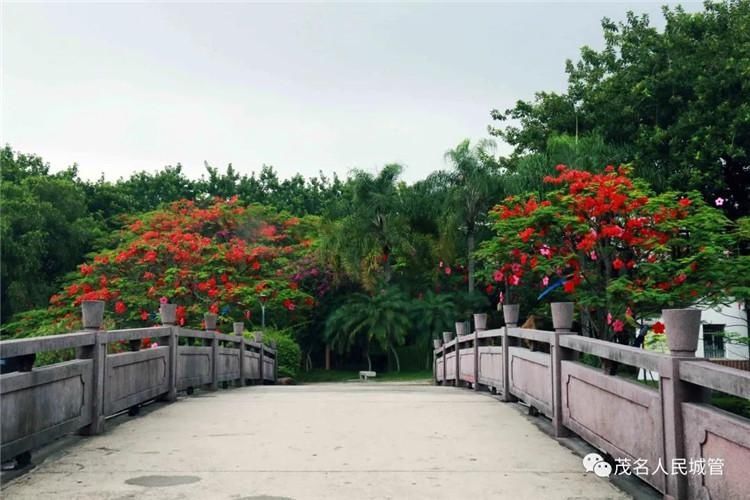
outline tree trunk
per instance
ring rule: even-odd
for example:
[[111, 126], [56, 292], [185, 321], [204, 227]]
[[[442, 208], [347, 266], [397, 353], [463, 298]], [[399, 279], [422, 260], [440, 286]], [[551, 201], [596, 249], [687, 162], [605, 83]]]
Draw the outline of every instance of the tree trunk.
[[393, 346], [389, 346], [396, 362], [396, 372], [400, 374], [400, 360], [397, 352]]
[[331, 369], [331, 352], [330, 347], [327, 343], [325, 346], [325, 370], [327, 371]]
[[386, 284], [390, 283], [392, 275], [392, 269], [390, 261], [390, 252], [391, 254], [390, 246], [386, 243], [382, 248], [382, 254], [384, 270], [384, 279]]
[[468, 267], [468, 290], [470, 293], [474, 291], [475, 285], [474, 280], [474, 276], [475, 260], [473, 255], [475, 244], [475, 238], [474, 231], [470, 230], [467, 235], [467, 247], [468, 253], [467, 257]]
[[366, 347], [365, 348], [364, 353], [367, 360], [368, 366], [368, 371], [372, 371], [372, 366], [371, 359], [369, 353], [369, 346], [368, 346]]

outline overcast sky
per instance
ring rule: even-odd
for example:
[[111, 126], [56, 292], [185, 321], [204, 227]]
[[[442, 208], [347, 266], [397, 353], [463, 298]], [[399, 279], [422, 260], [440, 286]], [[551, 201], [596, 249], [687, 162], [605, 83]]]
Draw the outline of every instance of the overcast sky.
[[[351, 168], [373, 170], [391, 161], [405, 164], [405, 180], [414, 181], [444, 166], [443, 153], [465, 138], [485, 138], [491, 108], [504, 109], [540, 90], [565, 89], [564, 60], [577, 57], [580, 46], [602, 47], [600, 18], [623, 19], [627, 10], [650, 13], [653, 23], [661, 26], [660, 2], [440, 4], [218, 4], [174, 3], [148, 4], [3, 4], [2, 11], [1, 140], [17, 150], [41, 155], [56, 171], [77, 162], [82, 178], [97, 179], [103, 171], [108, 179], [180, 162], [192, 178], [202, 175], [204, 161], [222, 168], [230, 162], [241, 172], [257, 171], [264, 164], [273, 165], [282, 177], [337, 172], [344, 177]], [[685, 4], [689, 10], [700, 9], [700, 4]]]

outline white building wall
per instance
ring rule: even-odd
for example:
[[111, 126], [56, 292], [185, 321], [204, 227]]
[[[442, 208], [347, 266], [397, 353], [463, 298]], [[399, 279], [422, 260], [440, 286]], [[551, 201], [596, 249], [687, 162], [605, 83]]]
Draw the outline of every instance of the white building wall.
[[[700, 339], [696, 356], [700, 357], [704, 357], [703, 336], [703, 324], [724, 324], [726, 333], [734, 333], [743, 336], [748, 336], [747, 319], [747, 313], [739, 303], [734, 303], [728, 306], [722, 306], [716, 309], [704, 309], [701, 318], [701, 330]], [[750, 356], [748, 352], [748, 345], [730, 344], [725, 340], [724, 346], [725, 352], [725, 357], [729, 359], [748, 359]]]
[[[716, 309], [702, 308], [700, 335], [696, 357], [704, 357], [703, 330], [703, 324], [721, 324], [725, 325], [724, 331], [741, 335], [747, 337], [748, 333], [747, 311], [745, 311], [739, 303], [734, 303], [727, 306], [722, 306]], [[747, 345], [733, 344], [729, 344], [725, 338], [724, 349], [726, 359], [750, 359], [750, 353]], [[638, 379], [658, 380], [659, 376], [657, 372], [648, 372], [643, 369], [639, 369]], [[663, 323], [663, 317], [657, 319]]]

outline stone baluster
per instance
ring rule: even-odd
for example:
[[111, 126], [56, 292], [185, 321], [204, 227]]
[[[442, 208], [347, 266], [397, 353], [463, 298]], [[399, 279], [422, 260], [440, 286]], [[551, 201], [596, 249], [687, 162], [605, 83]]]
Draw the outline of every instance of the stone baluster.
[[103, 323], [104, 301], [82, 301], [82, 323], [85, 330], [94, 333], [94, 344], [77, 348], [77, 357], [81, 359], [91, 359], [93, 365], [91, 391], [91, 423], [79, 432], [85, 435], [94, 435], [103, 432], [105, 428], [105, 415], [104, 411], [105, 401], [105, 385], [107, 346], [107, 333], [101, 329]]
[[517, 400], [511, 395], [510, 390], [510, 337], [507, 329], [516, 327], [519, 319], [519, 304], [510, 304], [508, 305], [503, 305], [503, 312], [505, 324], [502, 338], [503, 380], [503, 389], [502, 400], [506, 402], [512, 402]]
[[[659, 371], [660, 382], [659, 387], [662, 405], [662, 420], [664, 441], [663, 460], [664, 467], [669, 471], [673, 459], [685, 458], [682, 410], [682, 403], [689, 401], [706, 401], [708, 390], [680, 380], [679, 371], [681, 361], [694, 359], [699, 339], [701, 311], [696, 309], [668, 309], [662, 311], [669, 350], [669, 358], [663, 365]], [[678, 474], [667, 474], [665, 478], [666, 482], [666, 498], [679, 499], [688, 497], [686, 476]]]
[[487, 314], [474, 314], [474, 326], [475, 324], [473, 344], [474, 358], [474, 383], [473, 387], [475, 391], [479, 391], [479, 332], [486, 330], [487, 322]]
[[218, 351], [219, 343], [216, 335], [217, 315], [210, 313], [204, 313], [205, 332], [209, 332], [214, 333], [214, 336], [209, 340], [211, 349], [212, 369], [212, 374], [210, 388], [212, 390], [218, 390]]
[[246, 376], [244, 366], [245, 351], [244, 330], [245, 329], [244, 322], [233, 322], [233, 332], [235, 336], [239, 336], [240, 340], [239, 345], [239, 380], [237, 385], [241, 387], [245, 385]]
[[160, 315], [162, 326], [170, 326], [170, 334], [168, 338], [169, 356], [169, 390], [165, 397], [166, 401], [175, 401], [177, 397], [178, 357], [179, 329], [176, 325], [176, 304], [160, 304]]
[[574, 303], [570, 302], [551, 303], [552, 318], [554, 331], [550, 347], [551, 357], [551, 376], [553, 404], [553, 432], [556, 437], [564, 437], [570, 435], [567, 429], [563, 426], [562, 391], [561, 369], [563, 360], [567, 360], [572, 359], [574, 355], [560, 346], [560, 336], [572, 334], [572, 327], [574, 312]]

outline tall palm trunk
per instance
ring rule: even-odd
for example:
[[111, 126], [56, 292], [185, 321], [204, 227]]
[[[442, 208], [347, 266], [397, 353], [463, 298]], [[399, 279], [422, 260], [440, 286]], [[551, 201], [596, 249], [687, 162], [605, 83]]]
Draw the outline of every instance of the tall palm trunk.
[[474, 257], [475, 237], [473, 229], [468, 231], [467, 240], [467, 246], [468, 254], [467, 258], [468, 266], [468, 290], [470, 293], [474, 291], [475, 287], [475, 279], [474, 275], [475, 265], [475, 261]]
[[367, 360], [368, 366], [368, 371], [372, 371], [372, 367], [371, 358], [369, 352], [369, 343], [364, 349], [364, 354]]
[[393, 346], [391, 344], [390, 348], [395, 360], [396, 364], [396, 372], [400, 374], [400, 360], [397, 352]]

